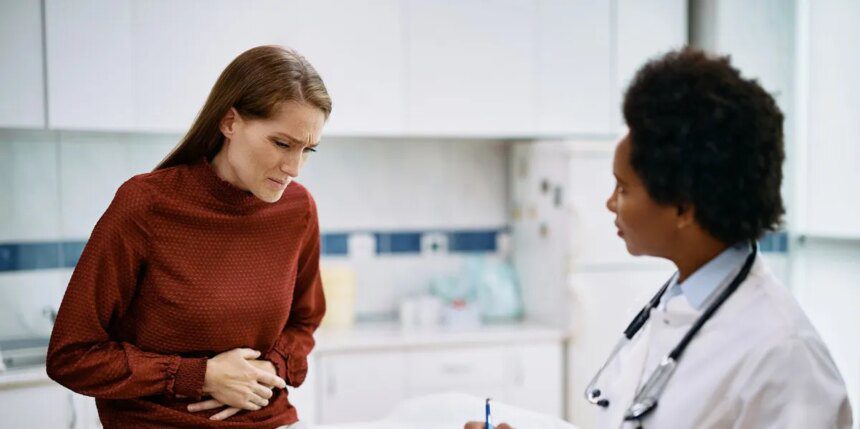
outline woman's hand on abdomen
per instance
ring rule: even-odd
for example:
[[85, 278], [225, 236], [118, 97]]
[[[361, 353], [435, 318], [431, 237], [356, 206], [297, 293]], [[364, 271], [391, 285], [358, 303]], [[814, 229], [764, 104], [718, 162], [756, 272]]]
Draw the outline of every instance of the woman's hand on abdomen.
[[241, 410], [258, 410], [268, 405], [268, 400], [273, 395], [272, 388], [286, 388], [286, 382], [276, 375], [274, 366], [271, 362], [255, 359], [260, 356], [260, 352], [249, 349], [234, 349], [218, 355], [208, 360], [203, 390], [205, 394], [211, 396], [212, 399], [188, 405], [189, 412], [195, 412], [213, 409], [225, 406], [229, 407], [209, 418], [215, 420], [223, 420], [235, 414]]

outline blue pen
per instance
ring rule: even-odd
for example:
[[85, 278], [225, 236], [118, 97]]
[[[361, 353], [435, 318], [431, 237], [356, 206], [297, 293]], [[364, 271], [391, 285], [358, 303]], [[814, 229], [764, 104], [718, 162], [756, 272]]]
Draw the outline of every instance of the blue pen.
[[491, 421], [491, 411], [490, 404], [491, 398], [487, 398], [486, 400], [485, 407], [485, 428], [488, 429], [493, 429], [493, 427]]

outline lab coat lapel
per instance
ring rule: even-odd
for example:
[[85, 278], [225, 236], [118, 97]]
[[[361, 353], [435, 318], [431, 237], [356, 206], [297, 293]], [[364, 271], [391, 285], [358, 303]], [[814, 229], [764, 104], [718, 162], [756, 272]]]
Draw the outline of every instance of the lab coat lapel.
[[653, 333], [650, 320], [635, 337], [619, 352], [618, 356], [611, 365], [611, 371], [607, 371], [606, 384], [610, 405], [599, 413], [599, 427], [616, 428], [622, 428], [624, 414], [633, 400], [648, 352], [648, 348], [651, 342], [650, 338]]

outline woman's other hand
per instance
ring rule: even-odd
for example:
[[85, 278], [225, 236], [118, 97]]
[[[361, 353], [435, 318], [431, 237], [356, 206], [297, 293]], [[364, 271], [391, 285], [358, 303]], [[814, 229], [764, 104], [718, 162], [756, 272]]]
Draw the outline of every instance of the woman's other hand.
[[189, 412], [195, 412], [213, 409], [227, 405], [224, 410], [210, 417], [213, 420], [223, 420], [235, 414], [242, 409], [251, 411], [258, 410], [268, 405], [268, 399], [272, 397], [272, 389], [276, 387], [281, 388], [286, 388], [286, 381], [276, 376], [275, 367], [271, 362], [262, 360], [255, 360], [260, 356], [260, 352], [254, 350], [241, 348], [228, 351], [220, 354], [208, 360], [203, 389], [205, 395], [210, 395], [212, 399], [188, 405]]

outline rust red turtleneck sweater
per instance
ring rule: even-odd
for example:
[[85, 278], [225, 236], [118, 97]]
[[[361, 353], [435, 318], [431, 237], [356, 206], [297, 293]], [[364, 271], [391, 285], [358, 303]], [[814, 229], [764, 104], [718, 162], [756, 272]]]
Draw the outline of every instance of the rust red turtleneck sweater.
[[190, 413], [185, 407], [195, 399], [180, 399], [175, 396], [201, 397], [207, 359], [227, 350], [243, 347], [260, 350], [290, 386], [300, 386], [307, 372], [307, 356], [314, 344], [312, 336], [326, 309], [319, 274], [319, 230], [314, 200], [300, 183], [291, 183], [277, 203], [266, 203], [218, 178], [205, 159], [196, 164], [169, 168], [133, 177], [120, 187], [106, 212], [96, 225], [71, 278], [56, 320], [48, 352], [47, 370], [51, 378], [78, 393], [95, 397], [104, 428], [207, 427], [269, 428], [295, 422], [298, 416], [283, 390], [277, 389], [268, 406], [258, 411], [243, 411], [221, 423], [207, 419], [219, 410]]

